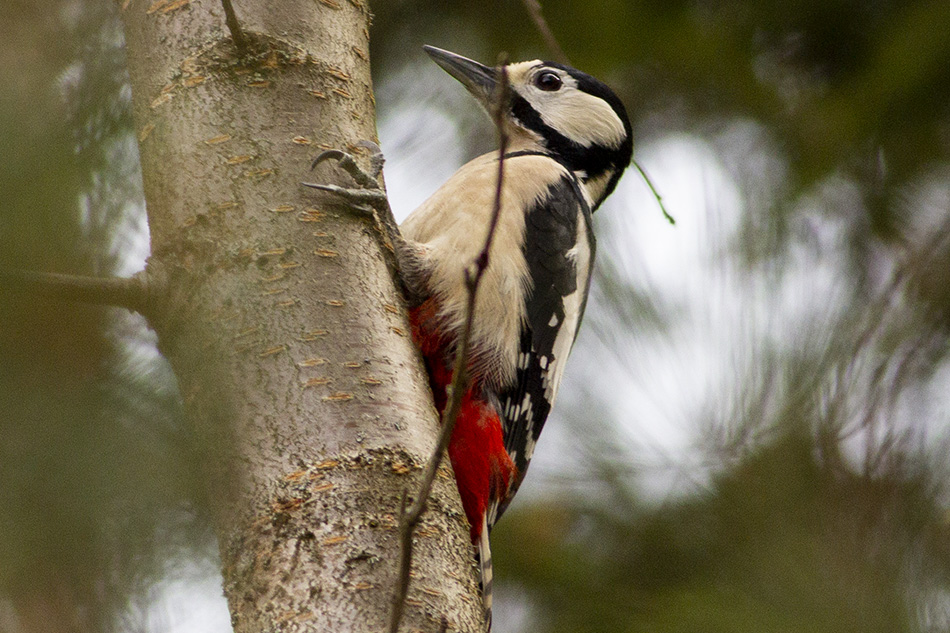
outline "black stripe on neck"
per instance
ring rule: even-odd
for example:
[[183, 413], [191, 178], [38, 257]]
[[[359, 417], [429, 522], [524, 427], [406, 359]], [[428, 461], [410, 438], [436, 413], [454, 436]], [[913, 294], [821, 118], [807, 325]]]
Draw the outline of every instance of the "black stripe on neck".
[[[611, 192], [630, 159], [632, 144], [628, 131], [628, 138], [617, 148], [612, 149], [596, 145], [586, 147], [571, 140], [544, 122], [541, 116], [522, 96], [514, 94], [512, 98], [512, 114], [524, 127], [540, 135], [544, 144], [550, 151], [550, 156], [563, 164], [572, 172], [583, 171], [586, 175], [585, 181], [599, 177], [608, 172], [614, 172], [601, 200]], [[599, 207], [600, 199], [594, 205]]]
[[533, 150], [517, 150], [519, 151], [509, 152], [504, 155], [505, 160], [523, 156], [541, 156], [549, 158], [561, 164], [567, 168], [569, 168], [566, 162], [548, 152]]
[[586, 200], [580, 193], [579, 187], [580, 185], [579, 180], [571, 165], [558, 156], [548, 152], [533, 150], [517, 150], [519, 151], [509, 152], [504, 155], [505, 160], [525, 156], [541, 156], [553, 160], [563, 166], [567, 171], [577, 191], [578, 196], [582, 200]]

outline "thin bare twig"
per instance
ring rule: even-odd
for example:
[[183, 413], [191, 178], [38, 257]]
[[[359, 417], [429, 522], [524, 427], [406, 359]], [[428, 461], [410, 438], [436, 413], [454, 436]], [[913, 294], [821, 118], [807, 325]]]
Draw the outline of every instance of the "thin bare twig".
[[664, 216], [672, 226], [676, 224], [675, 219], [669, 214], [662, 201], [662, 197], [654, 185], [652, 181], [644, 169], [635, 158], [631, 162], [636, 168], [654, 196]]
[[239, 56], [243, 57], [246, 53], [248, 49], [248, 45], [247, 38], [243, 31], [230, 0], [221, 0], [225, 14], [226, 25], [230, 31]]
[[139, 277], [121, 278], [106, 278], [8, 269], [0, 271], [0, 289], [44, 296], [57, 299], [126, 308], [133, 311], [144, 313], [149, 303], [149, 293], [145, 280]]
[[570, 65], [570, 61], [551, 30], [544, 17], [538, 0], [523, 0], [523, 4], [529, 13], [545, 43], [556, 61], [563, 64]]
[[[531, 16], [538, 31], [544, 40], [546, 45], [557, 62], [570, 65], [570, 61], [551, 30], [542, 13], [542, 9], [538, 0], [523, 0], [523, 4]], [[657, 189], [643, 167], [634, 159], [632, 163], [636, 168], [654, 196], [664, 216], [671, 225], [675, 225], [675, 220], [668, 212]]]
[[421, 519], [439, 467], [449, 444], [469, 378], [467, 368], [470, 353], [471, 337], [477, 291], [483, 275], [489, 264], [489, 254], [500, 215], [504, 175], [504, 166], [508, 140], [503, 121], [508, 92], [507, 56], [503, 54], [500, 58], [498, 66], [497, 106], [494, 113], [494, 119], [499, 137], [499, 154], [495, 196], [491, 218], [482, 250], [465, 273], [467, 300], [464, 323], [457, 342], [452, 382], [449, 388], [449, 400], [443, 412], [439, 440], [429, 460], [420, 488], [412, 505], [407, 507], [407, 494], [403, 495], [401, 511], [400, 530], [401, 553], [400, 558], [400, 570], [390, 626], [390, 633], [397, 633], [404, 610], [409, 585], [412, 556], [412, 536]]

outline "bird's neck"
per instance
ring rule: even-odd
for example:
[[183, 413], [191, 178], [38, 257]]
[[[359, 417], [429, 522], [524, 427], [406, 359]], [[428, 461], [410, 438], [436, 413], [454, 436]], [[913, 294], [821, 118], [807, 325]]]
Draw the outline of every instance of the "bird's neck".
[[518, 152], [546, 154], [557, 160], [573, 171], [592, 209], [597, 207], [609, 193], [607, 190], [617, 170], [610, 165], [601, 164], [598, 168], [599, 172], [592, 175], [583, 169], [579, 169], [576, 164], [578, 156], [573, 156], [573, 161], [565, 157], [560, 156], [545, 144], [542, 137], [538, 134], [519, 126], [511, 126], [508, 130], [508, 153], [514, 153]]
[[549, 153], [544, 145], [541, 136], [522, 127], [518, 126], [508, 126], [507, 132], [508, 136], [508, 152], [526, 152]]
[[601, 203], [608, 193], [607, 188], [611, 180], [615, 173], [615, 170], [609, 169], [594, 177], [588, 177], [584, 172], [575, 172], [578, 178], [578, 181], [587, 195], [592, 210], [596, 208]]

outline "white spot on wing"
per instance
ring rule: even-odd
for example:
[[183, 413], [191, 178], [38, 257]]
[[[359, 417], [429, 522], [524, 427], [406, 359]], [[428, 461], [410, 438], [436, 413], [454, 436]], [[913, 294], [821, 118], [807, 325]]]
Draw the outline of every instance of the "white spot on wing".
[[566, 360], [571, 350], [579, 324], [582, 304], [586, 295], [591, 261], [591, 253], [587, 234], [588, 228], [583, 213], [579, 210], [575, 247], [570, 250], [576, 269], [576, 288], [575, 292], [563, 298], [564, 311], [565, 315], [563, 323], [558, 331], [553, 348], [552, 359], [545, 377], [545, 398], [553, 405], [562, 376]]
[[526, 461], [530, 461], [533, 455], [536, 444], [533, 434], [529, 433], [527, 436], [525, 447], [525, 455]]

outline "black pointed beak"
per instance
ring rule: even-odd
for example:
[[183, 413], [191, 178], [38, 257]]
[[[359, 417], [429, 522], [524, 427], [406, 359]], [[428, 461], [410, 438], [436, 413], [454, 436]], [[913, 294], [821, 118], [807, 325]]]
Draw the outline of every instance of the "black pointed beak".
[[445, 50], [426, 45], [422, 48], [439, 66], [464, 85], [467, 90], [485, 107], [490, 111], [495, 95], [497, 81], [495, 69], [475, 61]]

